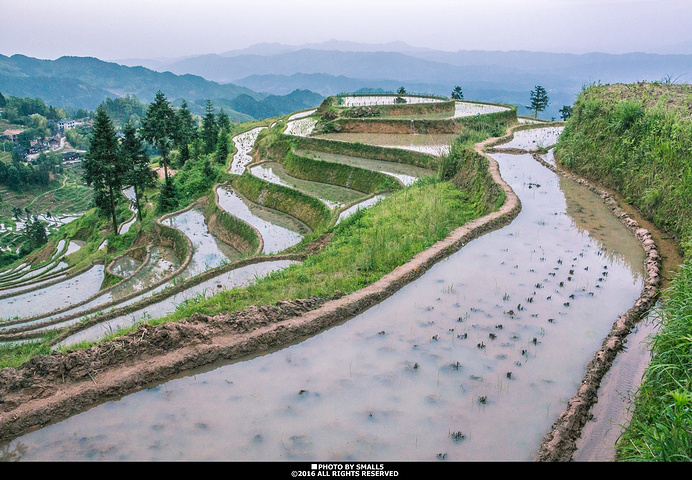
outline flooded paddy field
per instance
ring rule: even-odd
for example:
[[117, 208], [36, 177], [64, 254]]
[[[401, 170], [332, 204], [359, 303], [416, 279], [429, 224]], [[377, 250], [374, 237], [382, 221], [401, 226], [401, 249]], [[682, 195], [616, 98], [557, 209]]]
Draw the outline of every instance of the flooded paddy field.
[[263, 240], [263, 253], [271, 254], [280, 252], [300, 242], [304, 236], [310, 232], [310, 228], [302, 222], [288, 215], [255, 204], [245, 199], [229, 187], [218, 187], [217, 190], [219, 206], [227, 212], [256, 228]]
[[320, 200], [327, 205], [331, 210], [353, 202], [363, 197], [363, 193], [349, 188], [297, 178], [289, 175], [281, 164], [276, 162], [265, 162], [261, 164], [251, 167], [252, 174], [267, 181], [292, 188]]
[[148, 319], [162, 317], [175, 311], [179, 305], [196, 299], [209, 297], [223, 290], [246, 285], [274, 271], [286, 268], [297, 262], [285, 260], [263, 262], [242, 267], [223, 273], [168, 297], [160, 301], [151, 303], [134, 312], [128, 313], [103, 322], [75, 334], [60, 342], [59, 346], [69, 346], [84, 341], [95, 341], [121, 328], [125, 328]]
[[296, 150], [297, 155], [333, 163], [338, 163], [384, 173], [395, 177], [405, 186], [410, 185], [421, 177], [433, 175], [434, 171], [408, 164], [382, 161], [365, 158], [316, 151]]
[[233, 141], [237, 151], [233, 158], [230, 172], [234, 174], [242, 174], [244, 171], [247, 164], [251, 162], [253, 158], [248, 154], [252, 150], [260, 132], [267, 127], [258, 127], [233, 137]]
[[329, 134], [315, 135], [316, 138], [366, 144], [387, 147], [407, 149], [439, 156], [449, 152], [449, 147], [457, 136], [454, 134], [418, 134], [414, 135], [400, 134], [360, 133], [331, 133]]
[[529, 155], [495, 154], [502, 175], [522, 201], [522, 210], [511, 224], [474, 240], [386, 300], [346, 322], [298, 344], [246, 360], [202, 369], [98, 407], [13, 440], [2, 450], [26, 460], [340, 460], [452, 460], [531, 460], [540, 442], [583, 379], [584, 368], [619, 315], [632, 305], [642, 290], [644, 252], [634, 237], [611, 213], [598, 196], [546, 169]]
[[541, 127], [515, 131], [512, 140], [495, 148], [499, 150], [508, 149], [533, 150], [550, 147], [556, 143], [559, 136], [565, 127], [559, 126], [552, 126], [550, 127]]
[[[399, 96], [393, 95], [343, 95], [338, 97], [338, 106], [343, 107], [365, 106], [386, 105], [395, 105]], [[407, 104], [432, 103], [437, 103], [447, 100], [426, 96], [421, 96], [405, 94], [400, 96], [405, 98]]]

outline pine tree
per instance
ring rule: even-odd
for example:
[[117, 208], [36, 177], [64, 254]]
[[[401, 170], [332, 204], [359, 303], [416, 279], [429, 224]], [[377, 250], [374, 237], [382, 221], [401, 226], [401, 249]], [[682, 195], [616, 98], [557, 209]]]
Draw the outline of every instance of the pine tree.
[[35, 215], [32, 218], [28, 219], [25, 228], [25, 234], [29, 250], [31, 251], [43, 246], [48, 242], [48, 233], [45, 224], [39, 220]]
[[93, 186], [95, 204], [104, 215], [111, 218], [114, 231], [117, 235], [118, 227], [116, 212], [116, 197], [120, 192], [126, 172], [126, 167], [120, 155], [118, 141], [112, 121], [101, 105], [97, 110], [93, 128], [93, 133], [83, 165], [84, 171], [84, 179], [87, 184]]
[[564, 105], [559, 111], [561, 115], [562, 119], [566, 121], [572, 114], [573, 110], [573, 107], [568, 105]]
[[190, 110], [189, 110], [187, 102], [183, 100], [180, 107], [176, 112], [177, 122], [176, 146], [180, 153], [180, 162], [182, 167], [191, 157], [190, 148], [190, 144], [194, 139], [196, 132], [196, 122]]
[[535, 118], [537, 118], [539, 112], [541, 112], [545, 110], [549, 103], [549, 98], [545, 88], [539, 85], [537, 85], [530, 93], [530, 104], [527, 108], [535, 112]]
[[230, 148], [229, 135], [228, 130], [222, 129], [220, 133], [217, 141], [216, 158], [217, 163], [221, 164], [225, 164], [227, 160], [230, 153]]
[[463, 100], [464, 97], [463, 92], [460, 86], [455, 86], [451, 94], [451, 98], [457, 100]]
[[164, 178], [168, 178], [169, 155], [174, 145], [177, 127], [177, 121], [175, 112], [163, 93], [158, 90], [154, 102], [149, 105], [146, 115], [142, 122], [142, 135], [145, 140], [153, 145], [154, 147], [161, 155], [164, 168]]
[[209, 154], [215, 151], [219, 133], [219, 128], [214, 110], [213, 103], [209, 100], [207, 100], [205, 111], [205, 115], [203, 119], [202, 130], [202, 137], [204, 145], [204, 153]]
[[222, 108], [217, 116], [217, 123], [219, 130], [225, 130], [230, 131], [231, 125], [231, 123], [229, 115], [225, 113], [223, 109]]
[[142, 218], [141, 205], [141, 197], [144, 191], [155, 184], [156, 174], [150, 169], [150, 160], [144, 147], [143, 142], [137, 134], [135, 127], [128, 121], [124, 128], [124, 137], [120, 146], [121, 155], [127, 167], [126, 183], [133, 187], [135, 195], [134, 201], [138, 219], [141, 223]]

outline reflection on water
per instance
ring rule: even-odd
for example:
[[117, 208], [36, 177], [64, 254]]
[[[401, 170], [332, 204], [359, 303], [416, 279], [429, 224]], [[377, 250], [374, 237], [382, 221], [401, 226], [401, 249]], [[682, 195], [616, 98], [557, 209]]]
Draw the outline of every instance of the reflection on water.
[[526, 150], [534, 150], [540, 148], [547, 148], [555, 145], [560, 134], [564, 129], [564, 127], [552, 127], [533, 128], [515, 131], [513, 135], [513, 139], [509, 142], [496, 147], [497, 149], [514, 148]]
[[0, 309], [4, 318], [29, 317], [45, 313], [67, 307], [85, 300], [98, 292], [104, 279], [104, 265], [95, 265], [87, 271], [68, 280], [34, 291], [25, 293], [4, 299], [0, 299]]
[[304, 234], [309, 233], [309, 228], [291, 217], [274, 212], [246, 202], [233, 190], [222, 188], [217, 188], [219, 205], [223, 210], [248, 223], [258, 230], [264, 241], [263, 253], [279, 253], [287, 248], [300, 242]]
[[137, 311], [104, 322], [69, 337], [59, 344], [65, 346], [88, 340], [93, 341], [113, 332], [119, 328], [128, 327], [149, 318], [158, 318], [173, 312], [179, 305], [197, 298], [208, 297], [222, 290], [248, 284], [257, 279], [265, 276], [270, 272], [286, 268], [297, 262], [289, 261], [275, 261], [271, 262], [264, 262], [235, 269], [217, 276], [153, 304], [144, 307]]
[[195, 207], [168, 218], [165, 223], [180, 230], [191, 240], [193, 247], [193, 254], [190, 264], [185, 270], [183, 277], [188, 278], [228, 262], [233, 259], [240, 258], [241, 254], [231, 246], [219, 240], [208, 231], [205, 218], [202, 212]]
[[[643, 252], [609, 256], [632, 235], [620, 224], [612, 225], [612, 233], [596, 240], [569, 214], [560, 179], [527, 155], [496, 155], [502, 174], [522, 200], [522, 211], [511, 224], [473, 241], [386, 300], [349, 321], [298, 344], [264, 356], [198, 372], [100, 406], [17, 439], [7, 449], [27, 460], [380, 460], [531, 460], [543, 437], [580, 384], [586, 365], [617, 317], [632, 305], [642, 289]], [[570, 212], [582, 207], [592, 225], [600, 224], [611, 213], [601, 204], [570, 199]]]
[[418, 178], [433, 175], [435, 172], [431, 170], [403, 163], [391, 162], [351, 156], [314, 151], [297, 150], [298, 155], [334, 163], [338, 163], [374, 171], [378, 171], [392, 176], [398, 179], [403, 185], [407, 186], [413, 184]]
[[252, 161], [252, 157], [248, 154], [252, 150], [260, 132], [267, 127], [258, 127], [235, 136], [233, 139], [234, 144], [238, 152], [234, 155], [230, 171], [231, 173], [240, 175], [244, 172], [246, 165]]
[[266, 162], [260, 165], [254, 166], [251, 169], [252, 174], [269, 182], [295, 189], [301, 192], [318, 199], [327, 205], [328, 208], [333, 209], [344, 205], [364, 196], [364, 193], [348, 188], [294, 177], [288, 174], [280, 163], [272, 162]]

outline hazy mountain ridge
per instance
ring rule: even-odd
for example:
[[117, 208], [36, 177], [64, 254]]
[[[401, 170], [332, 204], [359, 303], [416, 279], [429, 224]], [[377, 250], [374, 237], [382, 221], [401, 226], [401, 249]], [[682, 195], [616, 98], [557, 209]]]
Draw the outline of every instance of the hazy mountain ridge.
[[264, 94], [242, 86], [214, 82], [197, 75], [187, 74], [178, 75], [170, 72], [160, 72], [139, 66], [127, 66], [90, 57], [61, 57], [55, 60], [43, 60], [21, 55], [6, 56], [0, 55], [0, 87], [3, 94], [21, 97], [37, 97], [52, 105], [70, 108], [83, 108], [92, 110], [108, 97], [113, 98], [129, 94], [137, 96], [141, 101], [147, 103], [153, 100], [157, 91], [162, 90], [169, 100], [178, 103], [184, 99], [202, 113], [204, 104], [209, 98], [217, 107], [242, 96], [243, 102], [236, 102], [237, 107], [247, 107], [248, 111], [226, 109], [233, 121], [248, 121], [260, 112], [271, 112], [273, 116], [289, 113], [296, 110], [319, 105], [323, 97], [316, 94], [310, 96], [300, 91], [293, 95], [281, 96]]
[[280, 95], [296, 89], [307, 89], [325, 96], [365, 88], [380, 88], [389, 92], [403, 85], [411, 92], [449, 95], [454, 86], [461, 85], [467, 99], [517, 104], [525, 114], [524, 105], [528, 103], [530, 90], [536, 85], [543, 85], [550, 95], [551, 104], [544, 115], [559, 117], [558, 111], [563, 105], [572, 104], [582, 87], [594, 83], [609, 83], [645, 81], [659, 81], [665, 78], [684, 80], [692, 75], [692, 55], [638, 53], [620, 54], [591, 53], [579, 54], [521, 51], [487, 51], [469, 50], [447, 51], [413, 47], [403, 42], [380, 44], [330, 41], [318, 44], [288, 45], [277, 43], [264, 43], [237, 50], [161, 62], [156, 68], [180, 74], [193, 73], [221, 83], [230, 82], [261, 92]]
[[[403, 85], [409, 92], [448, 95], [456, 85], [461, 86], [466, 99], [519, 105], [519, 114], [525, 114], [530, 92], [537, 84], [547, 89], [551, 102], [543, 117], [559, 117], [559, 108], [573, 103], [583, 86], [595, 83], [608, 83], [671, 80], [684, 81], [692, 75], [692, 55], [636, 53], [624, 54], [586, 53], [578, 54], [520, 51], [485, 51], [471, 50], [447, 51], [413, 47], [403, 42], [372, 44], [334, 40], [317, 44], [293, 45], [262, 43], [221, 53], [165, 59], [133, 59], [108, 62], [88, 57], [62, 57], [54, 61], [34, 59], [20, 55], [9, 57], [0, 56], [0, 87], [9, 94], [21, 92], [20, 96], [39, 96], [56, 105], [91, 107], [107, 96], [136, 95], [144, 102], [151, 101], [156, 91], [161, 90], [172, 100], [186, 99], [192, 106], [201, 107], [207, 99], [224, 108], [237, 122], [260, 114], [273, 116], [286, 113], [285, 108], [308, 109], [306, 90], [316, 94], [311, 99], [362, 89], [393, 91]], [[279, 98], [297, 91], [302, 92], [287, 98]]]

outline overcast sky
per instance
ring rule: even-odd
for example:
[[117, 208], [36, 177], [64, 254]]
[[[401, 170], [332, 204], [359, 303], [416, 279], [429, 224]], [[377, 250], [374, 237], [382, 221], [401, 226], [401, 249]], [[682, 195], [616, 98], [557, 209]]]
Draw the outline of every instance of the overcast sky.
[[523, 50], [578, 53], [597, 51], [611, 53], [641, 52], [662, 53], [692, 53], [692, 0], [354, 0], [337, 2], [333, 0], [117, 0], [0, 0], [0, 53], [6, 55], [18, 53], [51, 60], [64, 55], [93, 56], [103, 59], [172, 57], [230, 51], [263, 42], [276, 42], [291, 45], [328, 41], [332, 39], [372, 43], [403, 41], [413, 46], [445, 50]]

